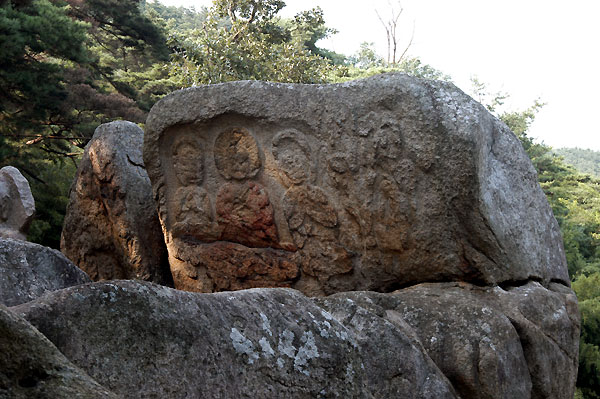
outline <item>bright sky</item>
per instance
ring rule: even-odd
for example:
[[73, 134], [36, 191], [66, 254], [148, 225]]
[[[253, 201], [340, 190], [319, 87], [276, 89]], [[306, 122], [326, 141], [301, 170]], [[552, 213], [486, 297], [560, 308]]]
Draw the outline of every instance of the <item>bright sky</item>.
[[[470, 88], [470, 76], [475, 75], [493, 91], [502, 91], [512, 95], [506, 104], [510, 111], [529, 107], [537, 97], [547, 104], [539, 113], [530, 133], [534, 137], [554, 147], [573, 147], [588, 148], [600, 151], [600, 125], [593, 117], [598, 112], [600, 89], [600, 53], [597, 48], [600, 37], [600, 0], [572, 0], [568, 2], [555, 0], [402, 0], [403, 11], [398, 32], [408, 41], [414, 25], [415, 35], [409, 54], [450, 75], [458, 86], [468, 92]], [[337, 29], [338, 33], [318, 45], [348, 55], [357, 51], [361, 42], [374, 42], [380, 55], [385, 57], [387, 48], [384, 29], [376, 14], [376, 8], [384, 19], [389, 16], [390, 4], [397, 6], [397, 0], [375, 0], [367, 1], [345, 0], [285, 0], [287, 5], [282, 11], [282, 16], [292, 16], [297, 12], [319, 6], [323, 9], [327, 26]], [[191, 7], [211, 6], [211, 0], [159, 0], [164, 4]]]

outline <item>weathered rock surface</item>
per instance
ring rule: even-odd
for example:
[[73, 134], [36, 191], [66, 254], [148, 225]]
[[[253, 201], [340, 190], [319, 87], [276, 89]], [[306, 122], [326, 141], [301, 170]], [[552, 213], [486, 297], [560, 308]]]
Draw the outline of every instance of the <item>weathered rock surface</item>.
[[416, 398], [523, 399], [571, 399], [574, 393], [577, 368], [579, 325], [576, 298], [569, 288], [553, 283], [547, 288], [535, 281], [514, 287], [482, 287], [464, 283], [425, 283], [388, 294], [369, 292], [349, 292], [312, 300], [290, 289], [257, 289], [211, 294], [189, 293], [141, 281], [113, 281], [81, 285], [54, 292], [10, 309], [26, 319], [57, 346], [65, 356], [106, 388], [124, 397], [215, 398], [264, 397]]
[[40, 245], [20, 240], [5, 238], [0, 238], [0, 304], [11, 306], [27, 302], [39, 297], [48, 292], [76, 285], [87, 283], [91, 281], [85, 273], [71, 262], [60, 252]]
[[457, 398], [452, 387], [422, 348], [407, 325], [399, 326], [356, 306], [348, 314], [343, 326], [331, 314], [297, 291], [286, 289], [259, 289], [212, 294], [189, 293], [139, 281], [112, 281], [85, 285], [54, 292], [32, 302], [11, 308], [15, 312], [22, 315], [51, 340], [70, 360], [111, 391], [129, 398], [368, 398], [391, 397], [422, 398]]
[[0, 237], [11, 238], [25, 240], [28, 229], [35, 213], [35, 204], [28, 181], [23, 176], [17, 169], [11, 166], [5, 166], [0, 171]]
[[294, 287], [312, 296], [352, 290], [388, 291], [419, 282], [464, 281], [482, 285], [511, 284], [516, 281], [569, 282], [559, 230], [531, 164], [516, 137], [480, 105], [449, 83], [421, 80], [397, 73], [336, 85], [299, 85], [256, 82], [237, 82], [186, 89], [167, 96], [155, 105], [147, 120], [143, 152], [165, 235], [175, 287], [206, 292], [261, 286]]
[[72, 261], [89, 274], [93, 280], [126, 279], [140, 279], [168, 285], [173, 284], [169, 270], [164, 241], [151, 191], [150, 183], [142, 159], [143, 130], [131, 122], [115, 121], [98, 127], [86, 149], [78, 169], [75, 181], [71, 189], [70, 200], [66, 213], [61, 240], [61, 249]]
[[118, 397], [99, 385], [80, 369], [73, 365], [55, 346], [29, 323], [0, 304], [0, 398], [13, 399], [48, 398], [62, 399], [85, 398], [116, 398]]
[[359, 292], [340, 298], [331, 297], [316, 299], [317, 304], [324, 307], [337, 320], [349, 329], [357, 341], [363, 355], [364, 369], [367, 376], [368, 386], [374, 398], [458, 398], [450, 383], [427, 354], [417, 337], [415, 331], [399, 317], [392, 317], [393, 322], [387, 320], [386, 313], [374, 306], [365, 306], [365, 301], [369, 301], [369, 293]]
[[[461, 398], [573, 398], [577, 373], [578, 344], [580, 323], [575, 296], [571, 290], [558, 284], [551, 284], [549, 290], [536, 282], [530, 282], [522, 286], [504, 289], [497, 287], [479, 287], [461, 283], [422, 284], [390, 294], [368, 293], [341, 293], [318, 301], [336, 317], [340, 319], [353, 314], [346, 302], [350, 301], [355, 306], [363, 307], [402, 328], [406, 323], [412, 328], [428, 354], [452, 384]], [[341, 305], [346, 309], [345, 313], [336, 311]]]

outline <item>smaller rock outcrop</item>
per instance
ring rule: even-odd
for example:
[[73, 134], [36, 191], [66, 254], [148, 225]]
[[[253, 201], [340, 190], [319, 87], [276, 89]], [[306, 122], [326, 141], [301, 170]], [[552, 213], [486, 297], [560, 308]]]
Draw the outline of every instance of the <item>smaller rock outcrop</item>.
[[0, 237], [13, 238], [22, 240], [26, 240], [26, 234], [35, 212], [35, 204], [28, 181], [23, 176], [18, 169], [11, 166], [5, 166], [0, 171]]
[[31, 398], [54, 398], [58, 399], [87, 398], [118, 398], [98, 384], [80, 369], [75, 366], [45, 337], [29, 323], [0, 304], [0, 398], [24, 399]]
[[14, 239], [0, 238], [0, 304], [12, 306], [31, 301], [48, 292], [72, 286], [91, 282], [88, 276], [71, 262], [59, 251], [33, 243]]
[[83, 156], [70, 195], [70, 201], [66, 212], [61, 240], [61, 251], [95, 280], [126, 279], [141, 279], [165, 285], [172, 285], [163, 236], [152, 196], [151, 187], [142, 158], [143, 131], [134, 123], [123, 121], [115, 121], [98, 127]]

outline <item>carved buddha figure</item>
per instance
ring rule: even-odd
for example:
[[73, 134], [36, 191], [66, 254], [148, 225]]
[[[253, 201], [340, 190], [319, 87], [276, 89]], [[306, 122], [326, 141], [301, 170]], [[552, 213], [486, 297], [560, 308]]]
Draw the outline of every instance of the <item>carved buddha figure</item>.
[[217, 221], [220, 231], [220, 240], [236, 242], [251, 247], [279, 247], [277, 230], [274, 219], [274, 214], [267, 190], [259, 183], [253, 180], [258, 174], [261, 168], [261, 162], [259, 150], [255, 139], [245, 128], [232, 128], [224, 131], [218, 136], [215, 142], [215, 164], [219, 172], [227, 181], [217, 193], [216, 206]]
[[173, 234], [177, 237], [191, 237], [204, 241], [213, 241], [218, 237], [214, 227], [212, 208], [210, 199], [206, 191], [202, 186], [204, 178], [204, 156], [200, 145], [195, 139], [185, 137], [175, 141], [172, 151], [173, 168], [176, 179], [179, 184], [175, 194]]

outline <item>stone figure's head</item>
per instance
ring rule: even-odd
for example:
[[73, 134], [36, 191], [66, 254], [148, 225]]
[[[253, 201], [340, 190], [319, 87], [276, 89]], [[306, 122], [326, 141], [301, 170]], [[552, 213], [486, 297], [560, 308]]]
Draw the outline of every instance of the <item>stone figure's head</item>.
[[173, 169], [179, 183], [183, 186], [198, 185], [202, 183], [204, 170], [204, 157], [199, 144], [194, 138], [184, 137], [175, 141], [172, 148]]
[[330, 179], [333, 186], [339, 189], [346, 189], [349, 183], [352, 179], [350, 167], [348, 163], [348, 156], [344, 153], [339, 152], [335, 153], [328, 157], [327, 162], [328, 166], [327, 171]]
[[302, 134], [294, 130], [286, 130], [277, 134], [274, 138], [272, 144], [274, 157], [280, 169], [280, 174], [292, 184], [302, 184], [311, 177], [310, 147]]
[[261, 166], [261, 162], [258, 147], [256, 141], [248, 131], [243, 128], [232, 128], [222, 132], [216, 139], [214, 149], [215, 164], [220, 174], [226, 179], [232, 179], [241, 180], [254, 177], [258, 174]]

